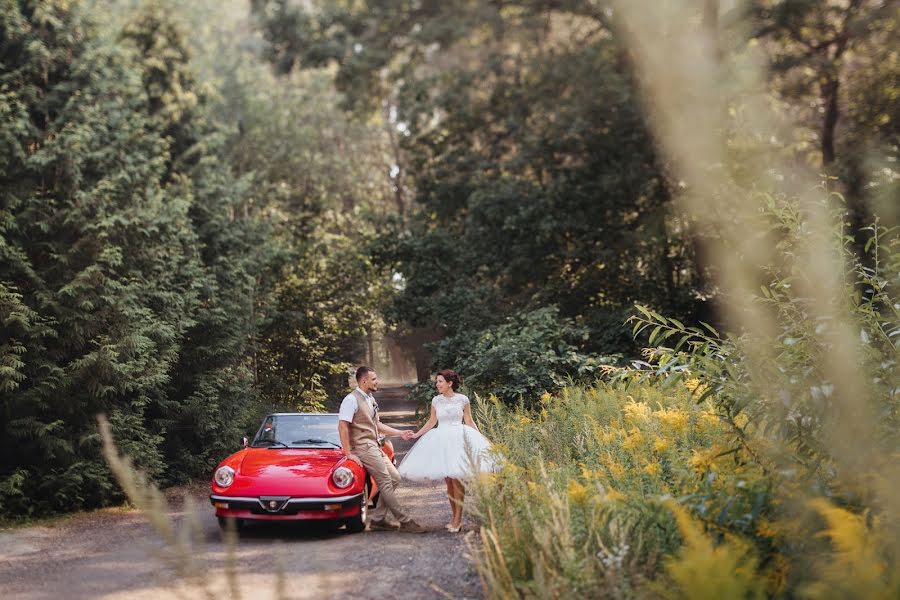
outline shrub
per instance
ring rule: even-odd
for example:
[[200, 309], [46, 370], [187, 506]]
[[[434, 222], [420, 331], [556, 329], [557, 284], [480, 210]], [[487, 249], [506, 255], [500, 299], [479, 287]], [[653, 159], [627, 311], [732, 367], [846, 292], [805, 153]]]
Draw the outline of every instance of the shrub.
[[600, 364], [611, 362], [613, 358], [591, 357], [581, 352], [579, 348], [588, 335], [588, 330], [578, 326], [571, 320], [560, 317], [558, 308], [551, 306], [519, 314], [505, 323], [483, 330], [473, 339], [450, 338], [435, 344], [435, 365], [450, 365], [464, 376], [466, 385], [470, 388], [493, 394], [509, 405], [521, 401], [530, 406], [534, 405], [542, 393], [555, 391], [572, 381], [582, 381], [596, 378]]

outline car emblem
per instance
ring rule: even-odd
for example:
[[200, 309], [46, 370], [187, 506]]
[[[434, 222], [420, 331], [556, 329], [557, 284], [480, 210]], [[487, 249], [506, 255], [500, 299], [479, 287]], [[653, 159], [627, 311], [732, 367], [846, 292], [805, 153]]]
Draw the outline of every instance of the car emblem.
[[289, 496], [263, 496], [259, 498], [259, 502], [262, 509], [271, 513], [279, 512], [283, 510], [290, 498]]

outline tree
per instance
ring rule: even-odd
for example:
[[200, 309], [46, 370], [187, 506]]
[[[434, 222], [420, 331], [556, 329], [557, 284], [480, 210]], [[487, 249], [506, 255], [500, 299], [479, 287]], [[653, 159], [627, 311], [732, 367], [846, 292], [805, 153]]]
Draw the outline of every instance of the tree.
[[182, 334], [192, 325], [199, 265], [194, 232], [188, 227], [190, 198], [179, 185], [163, 185], [168, 146], [150, 115], [142, 81], [127, 52], [101, 43], [91, 23], [73, 3], [52, 1], [35, 4], [4, 4], [0, 52], [4, 151], [2, 172], [3, 258], [0, 274], [4, 293], [4, 355], [14, 357], [12, 371], [4, 371], [2, 453], [4, 461], [0, 482], [2, 511], [17, 513], [64, 509], [107, 502], [117, 494], [99, 456], [94, 414], [107, 412], [120, 442], [150, 474], [162, 472], [161, 430], [147, 423], [147, 414], [165, 397], [172, 366], [177, 361]]
[[407, 225], [387, 234], [380, 257], [401, 275], [403, 288], [391, 314], [395, 324], [444, 336], [474, 335], [514, 314], [556, 303], [561, 319], [573, 318], [590, 328], [582, 350], [609, 353], [631, 345], [620, 325], [636, 297], [682, 315], [694, 312], [699, 281], [692, 248], [683, 235], [688, 224], [670, 210], [671, 188], [642, 118], [626, 53], [608, 26], [607, 12], [591, 3], [424, 3], [413, 5], [380, 2], [320, 5], [310, 11], [290, 2], [275, 0], [253, 3], [270, 45], [269, 57], [280, 70], [335, 64], [337, 86], [347, 94], [345, 106], [359, 116], [377, 112], [385, 101], [393, 107], [415, 209]]
[[270, 240], [272, 229], [265, 217], [247, 210], [251, 202], [248, 182], [240, 180], [225, 157], [229, 152], [226, 127], [210, 117], [215, 109], [211, 89], [198, 83], [182, 24], [163, 5], [148, 2], [125, 23], [120, 39], [135, 51], [151, 114], [170, 147], [164, 178], [191, 198], [189, 227], [197, 234], [200, 268], [194, 283], [199, 300], [191, 315], [196, 323], [186, 331], [165, 402], [160, 402], [152, 416], [160, 428], [171, 433], [165, 439], [167, 474], [169, 481], [205, 475], [231, 450], [239, 436], [257, 423], [260, 401], [254, 385], [249, 356], [260, 324], [255, 308], [260, 274], [270, 267], [277, 251]]
[[753, 36], [775, 42], [768, 46], [772, 53], [772, 64], [774, 72], [781, 81], [779, 87], [786, 96], [800, 99], [816, 93], [815, 103], [819, 110], [818, 145], [823, 165], [831, 165], [837, 158], [836, 133], [842, 110], [840, 96], [853, 62], [853, 51], [864, 48], [868, 51], [877, 51], [878, 44], [871, 45], [872, 40], [888, 41], [884, 37], [896, 24], [896, 10], [891, 3], [880, 0], [857, 0], [820, 2], [808, 0], [768, 0], [753, 3], [752, 8], [756, 29]]

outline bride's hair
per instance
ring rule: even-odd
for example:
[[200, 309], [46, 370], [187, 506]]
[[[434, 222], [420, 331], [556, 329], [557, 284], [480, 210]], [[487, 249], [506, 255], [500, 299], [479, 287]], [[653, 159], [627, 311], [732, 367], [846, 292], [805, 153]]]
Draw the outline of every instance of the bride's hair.
[[454, 371], [450, 369], [442, 369], [436, 374], [442, 376], [446, 381], [450, 383], [452, 388], [454, 392], [458, 391], [461, 385], [461, 379], [459, 375]]

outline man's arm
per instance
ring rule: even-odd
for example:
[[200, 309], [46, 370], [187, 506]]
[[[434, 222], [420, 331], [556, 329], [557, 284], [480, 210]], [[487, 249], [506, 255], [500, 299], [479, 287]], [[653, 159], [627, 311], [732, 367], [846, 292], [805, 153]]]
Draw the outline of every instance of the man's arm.
[[347, 421], [339, 420], [339, 435], [343, 453], [348, 459], [353, 461], [362, 466], [361, 461], [350, 451], [350, 435], [349, 431], [350, 423]]
[[384, 435], [400, 437], [406, 440], [410, 439], [414, 433], [409, 430], [400, 430], [389, 426], [383, 423], [379, 419], [378, 426], [378, 432]]

